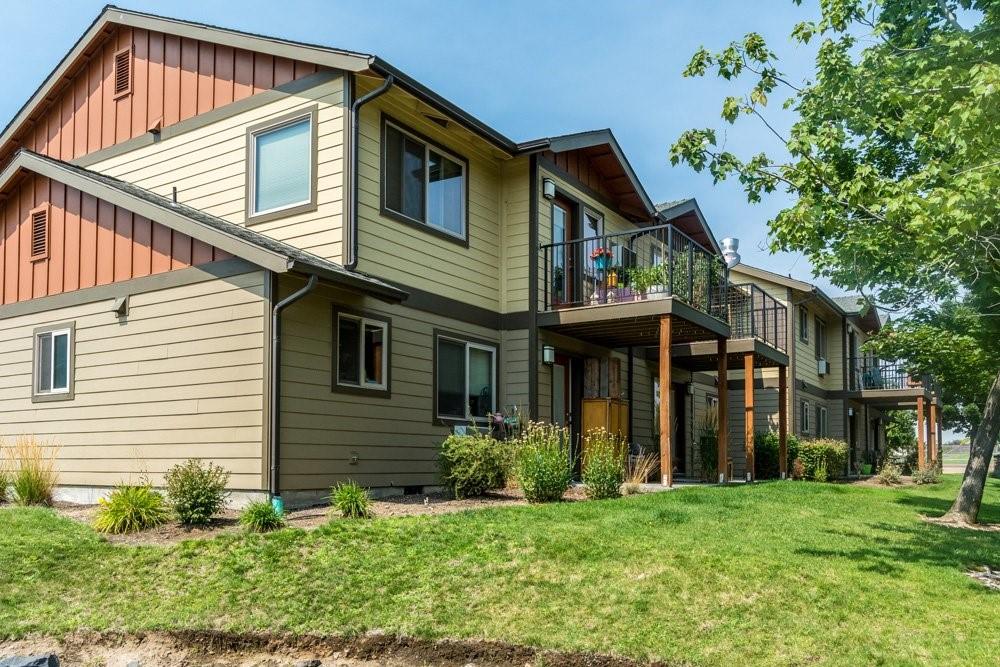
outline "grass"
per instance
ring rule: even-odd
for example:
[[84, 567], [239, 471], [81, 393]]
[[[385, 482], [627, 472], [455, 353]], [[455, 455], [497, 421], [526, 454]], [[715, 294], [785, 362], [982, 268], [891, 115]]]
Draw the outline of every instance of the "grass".
[[[960, 481], [954, 474], [933, 487], [880, 488], [795, 482], [699, 488], [613, 500], [488, 510], [450, 515], [334, 522], [312, 533], [290, 528], [266, 535], [237, 534], [165, 548], [111, 546], [86, 526], [61, 518], [47, 508], [0, 509], [0, 635], [12, 638], [35, 632], [56, 635], [79, 628], [136, 630], [174, 628], [349, 633], [378, 629], [426, 637], [489, 638], [562, 649], [581, 649], [710, 665], [992, 664], [1000, 638], [1000, 597], [963, 574], [972, 565], [1000, 566], [1000, 533], [955, 530], [923, 522], [918, 515], [944, 513]], [[982, 520], [1000, 523], [1000, 481], [990, 479]]]

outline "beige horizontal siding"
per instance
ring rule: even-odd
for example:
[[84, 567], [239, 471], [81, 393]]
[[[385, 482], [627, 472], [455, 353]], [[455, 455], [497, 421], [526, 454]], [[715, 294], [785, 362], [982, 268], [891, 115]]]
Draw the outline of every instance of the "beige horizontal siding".
[[342, 262], [342, 237], [344, 137], [343, 81], [340, 77], [312, 88], [136, 150], [93, 164], [90, 168], [135, 184], [167, 197], [177, 188], [178, 199], [183, 203], [238, 224], [244, 224], [246, 216], [246, 133], [248, 128], [296, 111], [318, 106], [317, 210], [253, 224], [253, 229], [336, 262]]
[[[437, 451], [450, 428], [433, 423], [433, 331], [439, 329], [493, 342], [500, 348], [500, 338], [497, 332], [399, 305], [388, 305], [375, 300], [323, 287], [286, 310], [283, 316], [281, 406], [281, 488], [288, 490], [322, 489], [349, 478], [369, 487], [438, 485]], [[332, 391], [333, 327], [334, 304], [391, 318], [391, 398], [344, 393]], [[498, 374], [502, 379], [505, 362], [502, 349]], [[289, 292], [299, 284], [282, 284], [282, 294]], [[500, 406], [506, 401], [501, 379]], [[350, 464], [353, 455], [358, 457], [357, 465]]]
[[[131, 295], [128, 317], [118, 321], [106, 300], [0, 320], [0, 436], [8, 445], [17, 435], [31, 435], [59, 446], [59, 484], [66, 485], [104, 486], [138, 480], [145, 474], [156, 485], [169, 467], [190, 457], [212, 460], [231, 472], [230, 488], [253, 490], [262, 488], [264, 303], [264, 272], [255, 271], [246, 274]], [[31, 403], [33, 330], [41, 325], [74, 322], [75, 394], [73, 400]]]

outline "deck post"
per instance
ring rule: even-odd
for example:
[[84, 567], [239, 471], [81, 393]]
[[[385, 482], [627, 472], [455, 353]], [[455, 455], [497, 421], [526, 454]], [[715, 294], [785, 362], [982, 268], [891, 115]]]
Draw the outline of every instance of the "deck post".
[[787, 475], [787, 446], [788, 424], [787, 373], [787, 367], [783, 366], [779, 366], [778, 371], [779, 377], [779, 470], [781, 479], [785, 479]]
[[926, 445], [925, 408], [923, 396], [917, 396], [917, 458], [918, 468], [922, 469], [925, 465]]
[[718, 361], [718, 390], [719, 394], [718, 403], [718, 475], [719, 483], [725, 483], [727, 479], [728, 439], [728, 385], [727, 370], [728, 364], [727, 339], [719, 337], [718, 342], [717, 353]]
[[671, 364], [672, 326], [671, 316], [665, 314], [660, 316], [659, 385], [659, 413], [661, 480], [662, 484], [668, 487], [672, 486], [672, 417], [670, 408], [671, 386]]
[[938, 412], [936, 402], [936, 397], [932, 396], [930, 400], [930, 417], [928, 422], [930, 453], [929, 462], [932, 466], [936, 465], [938, 457], [938, 448], [939, 444], [937, 434]]
[[754, 419], [754, 352], [745, 352], [744, 357], [744, 385], [745, 421], [745, 442], [746, 478], [748, 482], [754, 480], [755, 464]]

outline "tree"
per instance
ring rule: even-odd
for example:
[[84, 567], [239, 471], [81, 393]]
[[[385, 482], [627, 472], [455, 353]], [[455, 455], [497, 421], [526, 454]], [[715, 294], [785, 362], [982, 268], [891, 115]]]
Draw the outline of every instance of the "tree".
[[[712, 68], [719, 77], [734, 81], [751, 78], [746, 94], [725, 98], [721, 115], [729, 124], [746, 115], [764, 124], [774, 137], [776, 150], [742, 158], [720, 147], [714, 128], [686, 130], [671, 147], [671, 161], [710, 171], [716, 180], [737, 177], [751, 203], [780, 188], [793, 195], [795, 202], [769, 221], [773, 249], [804, 251], [816, 271], [844, 288], [859, 291], [875, 304], [900, 315], [884, 337], [885, 348], [914, 354], [907, 359], [918, 373], [951, 369], [941, 377], [950, 396], [961, 398], [948, 413], [975, 424], [972, 453], [958, 497], [946, 518], [972, 524], [977, 518], [989, 462], [1000, 430], [1000, 362], [992, 350], [1000, 336], [1000, 200], [1000, 77], [1000, 4], [994, 0], [823, 0], [819, 20], [799, 23], [790, 33], [802, 45], [818, 38], [814, 77], [800, 85], [789, 80], [763, 38], [754, 32], [716, 53], [699, 48], [683, 74], [702, 77]], [[785, 105], [797, 118], [786, 134], [765, 116], [772, 93], [787, 90]], [[950, 353], [947, 341], [958, 339], [953, 325], [965, 315], [976, 320], [982, 335], [964, 337], [962, 353]], [[968, 310], [949, 310], [949, 304], [963, 304]]]

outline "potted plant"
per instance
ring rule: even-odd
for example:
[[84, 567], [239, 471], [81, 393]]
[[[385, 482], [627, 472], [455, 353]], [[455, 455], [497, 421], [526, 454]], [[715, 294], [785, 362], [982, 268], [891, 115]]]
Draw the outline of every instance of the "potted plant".
[[591, 252], [590, 257], [594, 264], [595, 268], [602, 271], [608, 267], [613, 255], [610, 248], [598, 247]]
[[591, 297], [591, 303], [596, 304], [606, 303], [607, 297], [607, 277], [606, 272], [612, 260], [613, 254], [610, 248], [606, 248], [602, 246], [596, 248], [590, 253], [590, 257], [597, 272], [595, 283], [595, 291]]

